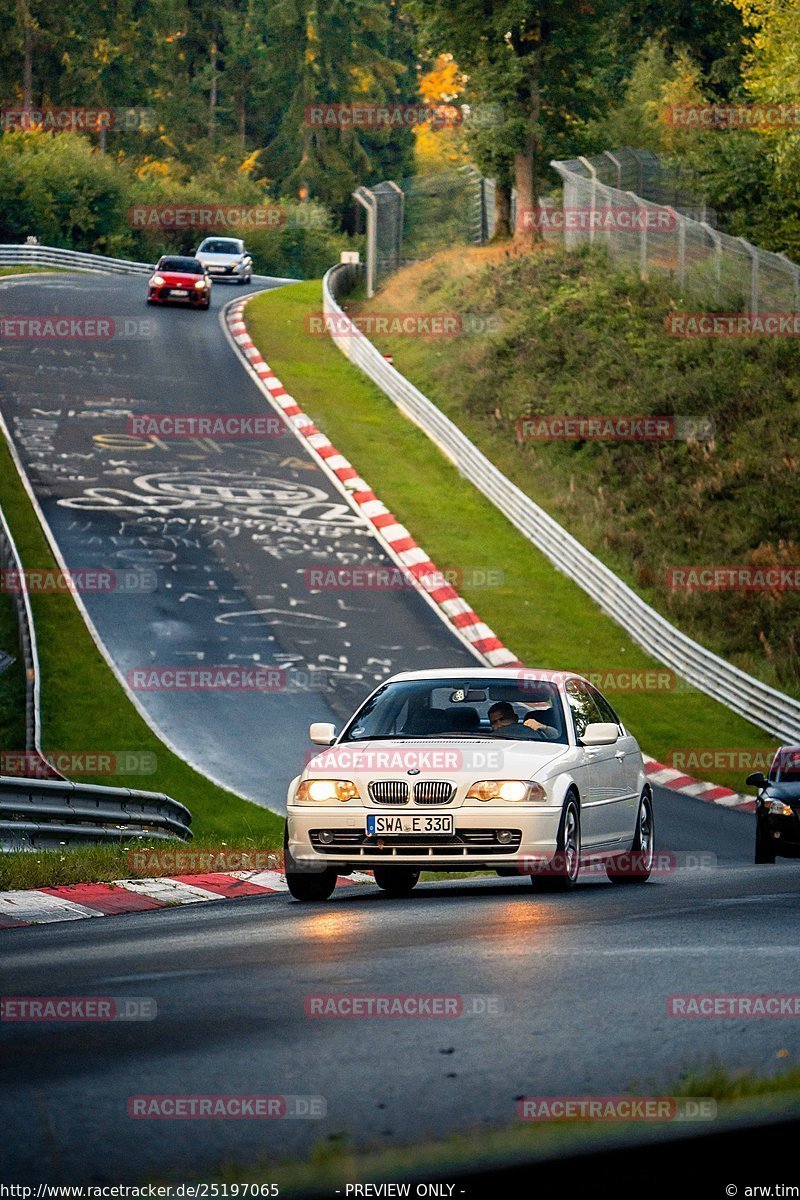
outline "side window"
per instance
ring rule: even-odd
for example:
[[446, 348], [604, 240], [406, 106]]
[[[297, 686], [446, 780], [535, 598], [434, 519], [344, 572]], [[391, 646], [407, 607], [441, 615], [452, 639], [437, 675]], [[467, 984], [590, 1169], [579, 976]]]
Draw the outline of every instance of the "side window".
[[621, 731], [622, 725], [620, 719], [604, 696], [598, 692], [595, 688], [589, 685], [588, 690], [598, 709], [601, 714], [601, 721], [617, 724]]
[[587, 725], [605, 720], [600, 711], [586, 684], [579, 680], [568, 680], [566, 684], [566, 694], [573, 718], [577, 738], [582, 737]]

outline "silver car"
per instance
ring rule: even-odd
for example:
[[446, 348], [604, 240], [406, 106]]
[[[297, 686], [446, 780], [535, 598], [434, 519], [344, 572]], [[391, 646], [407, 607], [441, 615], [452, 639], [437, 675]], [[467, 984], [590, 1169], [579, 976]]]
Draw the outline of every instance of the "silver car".
[[252, 260], [242, 240], [215, 236], [204, 239], [194, 254], [213, 279], [229, 280], [242, 284], [249, 284], [252, 278], [253, 266]]
[[370, 696], [338, 735], [332, 724], [312, 724], [310, 740], [323, 748], [289, 786], [284, 864], [289, 891], [299, 900], [325, 900], [332, 892], [338, 875], [369, 868], [379, 888], [399, 896], [410, 892], [423, 870], [462, 872], [488, 867], [502, 874], [530, 874], [536, 890], [567, 890], [575, 884], [581, 866], [600, 867], [613, 882], [644, 882], [650, 874], [654, 847], [653, 799], [639, 746], [606, 699], [585, 679], [570, 672], [475, 668], [404, 673], [387, 680]]

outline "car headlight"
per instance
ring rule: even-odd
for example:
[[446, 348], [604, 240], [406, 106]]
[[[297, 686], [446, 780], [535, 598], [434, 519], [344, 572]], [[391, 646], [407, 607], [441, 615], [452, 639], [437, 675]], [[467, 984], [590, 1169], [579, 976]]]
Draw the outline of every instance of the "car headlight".
[[207, 283], [203, 280], [195, 283], [194, 287], [201, 290], [205, 289]]
[[344, 803], [354, 799], [360, 799], [360, 795], [356, 786], [352, 781], [344, 779], [311, 779], [300, 783], [295, 794], [294, 802], [301, 804], [326, 803], [337, 801]]
[[538, 783], [522, 780], [484, 780], [473, 784], [467, 794], [467, 799], [476, 799], [482, 802], [488, 802], [492, 800], [500, 800], [511, 803], [542, 803], [546, 801], [546, 794], [543, 787]]
[[781, 816], [793, 816], [793, 809], [782, 801], [773, 799], [767, 802], [768, 813]]
[[159, 275], [154, 275], [150, 281], [151, 285], [156, 286], [164, 286], [165, 280]]

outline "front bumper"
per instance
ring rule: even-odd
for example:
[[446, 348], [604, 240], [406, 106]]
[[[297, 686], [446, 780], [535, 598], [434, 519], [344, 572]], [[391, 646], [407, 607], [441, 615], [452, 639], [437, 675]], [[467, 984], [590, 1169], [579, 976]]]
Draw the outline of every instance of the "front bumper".
[[785, 857], [800, 857], [800, 819], [794, 815], [790, 817], [768, 813], [757, 817], [763, 824], [766, 836], [776, 854]]
[[[343, 806], [311, 805], [289, 805], [287, 810], [289, 851], [298, 863], [327, 867], [362, 868], [390, 863], [430, 870], [445, 869], [469, 871], [479, 867], [510, 866], [518, 861], [549, 862], [555, 854], [561, 807], [548, 805], [534, 806], [519, 805], [474, 807], [426, 807], [426, 815], [454, 815], [454, 836], [434, 834], [367, 836], [366, 817], [370, 814], [397, 815], [396, 810], [357, 808], [343, 813]], [[500, 844], [495, 837], [498, 830], [512, 831], [513, 839], [509, 844]], [[321, 830], [333, 831], [334, 842], [323, 846], [318, 836]]]
[[242, 264], [238, 264], [234, 266], [208, 266], [207, 271], [213, 280], [218, 281], [238, 281], [246, 278], [248, 273], [252, 269]]
[[174, 289], [165, 286], [163, 287], [156, 287], [148, 289], [148, 298], [152, 303], [188, 304], [193, 305], [205, 304], [210, 297], [211, 288], [199, 289], [186, 289], [189, 294], [185, 296], [176, 296], [172, 294]]

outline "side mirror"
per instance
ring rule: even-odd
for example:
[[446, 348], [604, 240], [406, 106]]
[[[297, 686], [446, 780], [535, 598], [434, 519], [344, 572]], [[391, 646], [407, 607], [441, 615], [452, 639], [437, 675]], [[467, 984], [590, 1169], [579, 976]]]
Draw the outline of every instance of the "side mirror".
[[588, 747], [613, 744], [618, 740], [619, 732], [617, 725], [612, 722], [598, 722], [588, 724], [580, 740], [583, 746]]
[[760, 788], [765, 786], [767, 782], [766, 778], [762, 772], [753, 772], [746, 777], [746, 785], [753, 787]]
[[310, 725], [309, 732], [309, 736], [312, 743], [323, 746], [329, 746], [333, 744], [336, 738], [336, 732], [335, 727], [332, 723], [322, 722], [315, 722]]

